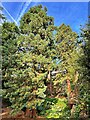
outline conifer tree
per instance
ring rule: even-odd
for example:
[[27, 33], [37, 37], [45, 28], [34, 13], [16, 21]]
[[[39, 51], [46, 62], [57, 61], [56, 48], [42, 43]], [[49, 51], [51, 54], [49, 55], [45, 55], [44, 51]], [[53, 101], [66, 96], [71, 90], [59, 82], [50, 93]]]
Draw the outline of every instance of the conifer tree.
[[[77, 38], [77, 34], [71, 30], [70, 26], [65, 26], [67, 25], [63, 24], [61, 26], [57, 28], [57, 32], [55, 36], [55, 45], [56, 55], [54, 59], [54, 61], [57, 67], [55, 68], [54, 69], [55, 73], [52, 77], [53, 81], [54, 96], [56, 99], [57, 97], [59, 101], [61, 97], [62, 98], [66, 99], [62, 102], [62, 99], [61, 101], [63, 105], [67, 103], [68, 102], [70, 107], [71, 106], [72, 106], [76, 104], [77, 104], [78, 100], [77, 93], [78, 90], [77, 89], [78, 77], [79, 77], [78, 74], [79, 76], [78, 70], [79, 68], [77, 62], [78, 61], [80, 52], [79, 49], [77, 42], [78, 41]], [[60, 113], [58, 109], [56, 107], [55, 109], [57, 112], [56, 116], [61, 117], [63, 117], [58, 115], [60, 114], [58, 113]], [[67, 114], [69, 112], [63, 111], [62, 113], [64, 117], [65, 113], [68, 118], [68, 115], [70, 116], [69, 114]], [[71, 107], [71, 110], [72, 111], [73, 108], [74, 107]], [[72, 112], [71, 113], [71, 117], [72, 116]], [[74, 115], [73, 117], [75, 117]], [[68, 107], [68, 104], [67, 105]], [[59, 108], [59, 105], [58, 106]], [[52, 115], [53, 117], [53, 114]]]
[[80, 88], [80, 100], [79, 100], [81, 104], [82, 108], [81, 110], [85, 112], [84, 113], [87, 117], [87, 114], [90, 118], [90, 86], [89, 88], [90, 82], [90, 61], [89, 63], [90, 59], [90, 24], [89, 22], [90, 22], [90, 18], [89, 17], [89, 21], [82, 29], [81, 27], [81, 32], [80, 36], [81, 34], [80, 38], [81, 40], [82, 54], [80, 58], [79, 64], [81, 68], [80, 69], [81, 73]]
[[[17, 49], [16, 45], [17, 47], [16, 37], [18, 36], [19, 32], [18, 28], [14, 23], [4, 22], [1, 27], [2, 29], [2, 33], [1, 31], [2, 37], [1, 35], [2, 41], [2, 89], [5, 90], [4, 92], [3, 90], [4, 94], [6, 90], [7, 92], [6, 94], [10, 92], [8, 89], [8, 86], [6, 84], [10, 82], [12, 80], [11, 78], [12, 72], [16, 64], [15, 59], [16, 59], [15, 54], [17, 50]], [[8, 100], [10, 99], [6, 96], [7, 97], [3, 98], [4, 99], [2, 100], [7, 102], [7, 100]], [[11, 101], [8, 101], [8, 103], [9, 102]]]
[[56, 51], [57, 57], [56, 55], [57, 59], [56, 58], [58, 66], [58, 71], [62, 71], [61, 73], [57, 74], [56, 81], [55, 79], [56, 83], [59, 82], [63, 83], [65, 79], [66, 80], [70, 80], [73, 84], [78, 80], [75, 81], [75, 75], [78, 70], [77, 59], [78, 61], [79, 54], [79, 50], [77, 42], [77, 34], [71, 30], [70, 26], [66, 26], [65, 24], [62, 24], [58, 29], [56, 36]]
[[[53, 69], [52, 61], [53, 55], [54, 57], [53, 42], [53, 34], [54, 28], [53, 17], [51, 17], [47, 16], [46, 9], [47, 8], [42, 8], [42, 6], [41, 5], [31, 8], [22, 18], [20, 24], [21, 33], [16, 39], [17, 43], [16, 50], [18, 47], [18, 49], [14, 54], [15, 63], [11, 71], [10, 75], [10, 79], [6, 84], [6, 86], [10, 89], [7, 89], [6, 93], [7, 93], [6, 97], [10, 99], [10, 101], [12, 104], [13, 112], [15, 113], [19, 111], [25, 107], [26, 108], [33, 109], [31, 110], [36, 109], [36, 106], [41, 104], [46, 96], [45, 92], [47, 88], [48, 74], [51, 69]], [[12, 33], [13, 34], [14, 30]]]

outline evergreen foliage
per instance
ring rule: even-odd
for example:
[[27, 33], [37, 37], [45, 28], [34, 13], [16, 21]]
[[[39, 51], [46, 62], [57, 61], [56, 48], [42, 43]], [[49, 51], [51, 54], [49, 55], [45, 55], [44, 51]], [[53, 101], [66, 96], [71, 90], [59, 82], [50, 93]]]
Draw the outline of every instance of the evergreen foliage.
[[[83, 31], [82, 37], [87, 40], [86, 47], [82, 50], [82, 46], [79, 41], [78, 36], [75, 32], [73, 32], [70, 26], [63, 24], [58, 27], [54, 26], [54, 18], [47, 15], [47, 8], [40, 5], [32, 7], [28, 12], [26, 12], [20, 20], [20, 24], [19, 29], [14, 23], [6, 22], [2, 23], [2, 57], [3, 63], [2, 61], [3, 91], [3, 95], [4, 99], [8, 99], [10, 103], [10, 107], [12, 108], [12, 114], [16, 114], [23, 109], [36, 110], [38, 115], [41, 115], [47, 118], [64, 118], [68, 119], [71, 117], [75, 118], [79, 117], [81, 103], [78, 102], [85, 100], [86, 96], [86, 92], [84, 94], [84, 87], [86, 91], [88, 88], [85, 88], [83, 83], [80, 87], [81, 76], [84, 80], [89, 79], [89, 59], [88, 55], [89, 51], [89, 31]], [[83, 78], [84, 72], [83, 70], [87, 71], [87, 77]], [[83, 64], [87, 60], [86, 64], [81, 68], [80, 64]], [[81, 94], [79, 87], [83, 89], [83, 91]], [[85, 58], [79, 62], [78, 60], [83, 57]], [[81, 97], [83, 100], [78, 99]], [[83, 94], [85, 97], [82, 98]], [[85, 50], [85, 53], [82, 51]]]
[[90, 23], [86, 23], [88, 24], [85, 24], [85, 26], [81, 28], [81, 32], [80, 36], [82, 49], [81, 48], [82, 52], [82, 55], [81, 55], [79, 64], [81, 68], [80, 71], [81, 71], [80, 82], [81, 86], [80, 84], [80, 102], [82, 107], [81, 108], [85, 113], [89, 115], [90, 118], [90, 86], [89, 88], [90, 84], [90, 61], [89, 63], [90, 59]]

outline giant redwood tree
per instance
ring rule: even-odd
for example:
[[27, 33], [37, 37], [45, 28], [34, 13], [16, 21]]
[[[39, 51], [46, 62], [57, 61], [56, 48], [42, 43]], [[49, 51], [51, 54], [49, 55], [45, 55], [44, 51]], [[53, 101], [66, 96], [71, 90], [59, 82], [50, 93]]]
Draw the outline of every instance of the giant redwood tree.
[[[53, 64], [52, 58], [54, 55], [54, 53], [52, 51], [54, 46], [53, 45], [53, 32], [54, 28], [53, 23], [53, 18], [48, 16], [47, 17], [46, 8], [43, 9], [41, 5], [40, 5], [30, 9], [22, 18], [20, 24], [21, 34], [15, 39], [17, 42], [16, 47], [17, 51], [14, 52], [14, 56], [15, 62], [14, 66], [11, 68], [11, 63], [8, 63], [9, 66], [10, 64], [11, 72], [9, 75], [8, 82], [5, 83], [5, 85], [8, 88], [6, 92], [6, 98], [9, 98], [12, 105], [13, 111], [14, 113], [19, 111], [25, 107], [33, 110], [34, 109], [35, 111], [36, 106], [41, 104], [46, 96], [45, 92], [47, 88], [48, 74], [50, 70], [53, 67], [52, 62]], [[10, 37], [11, 41], [14, 41], [14, 38]], [[14, 31], [10, 34], [11, 35], [12, 35]], [[8, 75], [6, 71], [5, 73]], [[10, 50], [9, 53], [11, 54]]]

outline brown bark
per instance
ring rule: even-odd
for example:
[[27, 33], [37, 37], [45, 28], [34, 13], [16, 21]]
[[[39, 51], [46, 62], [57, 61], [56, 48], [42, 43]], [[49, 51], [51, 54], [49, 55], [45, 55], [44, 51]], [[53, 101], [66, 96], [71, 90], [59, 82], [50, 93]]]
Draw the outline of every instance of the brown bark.
[[36, 113], [36, 109], [33, 109], [29, 110], [31, 109], [26, 109], [25, 114], [24, 112], [25, 117], [34, 118], [36, 118], [37, 114]]
[[25, 117], [33, 118], [32, 117], [32, 111], [30, 109], [26, 109], [25, 113]]
[[71, 84], [69, 79], [67, 79], [67, 86], [68, 98], [68, 105], [71, 110], [73, 107], [73, 103], [74, 105], [73, 100], [73, 93], [71, 89]]
[[36, 109], [32, 109], [32, 118], [36, 118], [37, 116]]
[[71, 86], [70, 81], [71, 80], [67, 79], [67, 89], [69, 96], [71, 92]]
[[51, 80], [50, 82], [50, 96], [53, 97], [53, 93], [52, 95], [53, 91], [53, 86]]
[[54, 96], [53, 95], [52, 92], [53, 94], [53, 87], [51, 79], [51, 72], [49, 70], [47, 78], [49, 81], [47, 85], [47, 89], [50, 93], [50, 97]]

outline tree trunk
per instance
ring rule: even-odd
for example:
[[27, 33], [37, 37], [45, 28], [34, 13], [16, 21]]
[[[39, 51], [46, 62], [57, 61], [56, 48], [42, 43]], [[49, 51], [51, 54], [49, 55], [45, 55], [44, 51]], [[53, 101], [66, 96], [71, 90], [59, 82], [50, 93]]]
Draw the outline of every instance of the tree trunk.
[[51, 72], [49, 70], [47, 78], [49, 80], [48, 89], [50, 93], [50, 97], [54, 96], [52, 94], [53, 88], [52, 90], [53, 87], [51, 79]]
[[32, 109], [32, 118], [36, 118], [37, 114], [36, 113], [36, 109]]
[[25, 113], [25, 117], [33, 118], [32, 117], [32, 111], [30, 109], [26, 109]]

